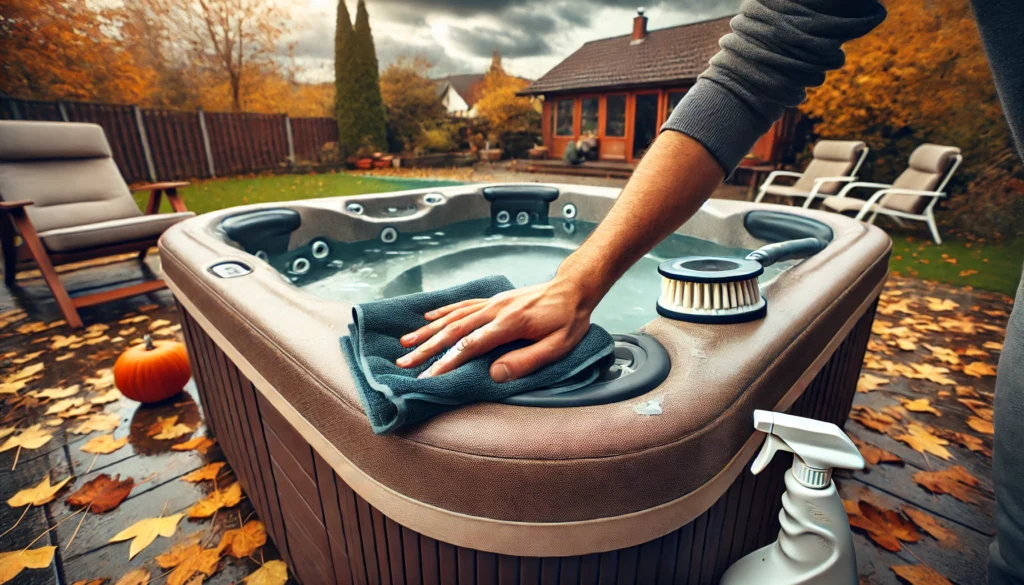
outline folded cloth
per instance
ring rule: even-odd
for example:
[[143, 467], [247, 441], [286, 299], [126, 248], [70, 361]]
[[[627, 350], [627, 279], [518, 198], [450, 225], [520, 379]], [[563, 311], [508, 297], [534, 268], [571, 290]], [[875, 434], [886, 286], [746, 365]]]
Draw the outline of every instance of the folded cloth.
[[614, 350], [612, 337], [600, 327], [592, 325], [584, 339], [564, 358], [522, 378], [499, 384], [492, 380], [489, 373], [491, 364], [505, 353], [530, 344], [522, 341], [503, 345], [443, 375], [422, 379], [417, 379], [440, 355], [416, 368], [404, 369], [394, 364], [398, 358], [412, 350], [400, 345], [400, 337], [427, 324], [424, 313], [463, 300], [489, 297], [514, 288], [506, 278], [498, 276], [485, 278], [443, 290], [419, 293], [359, 305], [353, 308], [353, 323], [349, 326], [350, 335], [341, 338], [342, 349], [357, 384], [362, 403], [374, 433], [386, 434], [420, 422], [463, 404], [484, 401], [500, 401], [513, 395], [558, 385], [560, 392], [567, 392], [591, 383], [599, 374], [599, 366]]

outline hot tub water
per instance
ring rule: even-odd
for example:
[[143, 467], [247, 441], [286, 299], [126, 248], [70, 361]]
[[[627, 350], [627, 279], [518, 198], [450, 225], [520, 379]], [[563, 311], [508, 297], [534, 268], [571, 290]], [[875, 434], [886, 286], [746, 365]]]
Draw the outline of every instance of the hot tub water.
[[[396, 242], [385, 244], [379, 240], [346, 243], [324, 238], [331, 250], [326, 258], [311, 261], [309, 271], [299, 275], [290, 269], [297, 258], [312, 259], [309, 245], [269, 258], [269, 262], [298, 287], [320, 298], [343, 301], [353, 304], [452, 286], [489, 275], [503, 274], [517, 287], [545, 282], [554, 275], [560, 263], [580, 245], [598, 224], [580, 221], [568, 222], [552, 220], [553, 225], [497, 227], [488, 219], [461, 222], [423, 233], [400, 233]], [[660, 294], [661, 280], [656, 267], [664, 260], [687, 255], [708, 255], [742, 258], [751, 250], [726, 247], [707, 240], [672, 234], [631, 268], [612, 288], [593, 314], [593, 320], [613, 333], [633, 332], [656, 317], [655, 303]], [[789, 263], [768, 267], [760, 282], [766, 282], [787, 268]]]

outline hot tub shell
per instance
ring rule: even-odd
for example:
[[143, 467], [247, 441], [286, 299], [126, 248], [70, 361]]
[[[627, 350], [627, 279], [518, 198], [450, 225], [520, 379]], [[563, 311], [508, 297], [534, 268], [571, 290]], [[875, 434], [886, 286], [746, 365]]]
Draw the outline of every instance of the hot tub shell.
[[[164, 273], [179, 303], [185, 336], [208, 423], [278, 548], [302, 583], [714, 583], [734, 560], [776, 538], [786, 462], [779, 460], [757, 477], [746, 470], [762, 438], [751, 426], [753, 409], [779, 410], [843, 425], [849, 411], [880, 290], [886, 275], [890, 241], [879, 229], [837, 215], [772, 206], [712, 200], [679, 232], [749, 249], [761, 245], [742, 225], [749, 210], [773, 209], [818, 220], [833, 229], [832, 244], [761, 287], [770, 307], [765, 320], [737, 325], [700, 325], [657, 318], [643, 329], [667, 348], [674, 368], [660, 388], [625, 403], [553, 410], [484, 403], [466, 407], [396, 436], [378, 437], [371, 433], [337, 343], [351, 319], [348, 304], [315, 298], [284, 281], [278, 272], [231, 242], [217, 226], [237, 209], [203, 215], [173, 228], [160, 240]], [[288, 245], [302, 246], [323, 235], [353, 242], [377, 237], [386, 226], [413, 233], [465, 219], [491, 217], [493, 207], [476, 186], [288, 203], [302, 218]], [[560, 196], [550, 204], [551, 221], [562, 221], [558, 209], [573, 202], [578, 220], [600, 221], [619, 190], [555, 184]], [[214, 277], [208, 268], [229, 259], [254, 267], [252, 274], [228, 279]], [[654, 397], [664, 400], [662, 416], [640, 416], [631, 406]], [[425, 195], [439, 193], [444, 201], [424, 203]], [[361, 215], [346, 209], [351, 202], [361, 203]], [[392, 208], [411, 211], [394, 218]]]

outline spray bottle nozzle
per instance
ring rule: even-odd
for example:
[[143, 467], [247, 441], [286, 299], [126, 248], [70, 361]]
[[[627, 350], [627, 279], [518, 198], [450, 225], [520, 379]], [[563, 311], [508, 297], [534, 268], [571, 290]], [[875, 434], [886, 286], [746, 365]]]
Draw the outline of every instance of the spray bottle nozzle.
[[778, 451], [787, 451], [794, 454], [793, 472], [799, 482], [807, 487], [822, 488], [830, 484], [832, 468], [838, 468], [858, 470], [864, 468], [865, 463], [858, 449], [846, 435], [835, 424], [769, 411], [757, 410], [754, 414], [754, 428], [768, 434], [764, 445], [750, 468], [754, 475], [764, 470]]

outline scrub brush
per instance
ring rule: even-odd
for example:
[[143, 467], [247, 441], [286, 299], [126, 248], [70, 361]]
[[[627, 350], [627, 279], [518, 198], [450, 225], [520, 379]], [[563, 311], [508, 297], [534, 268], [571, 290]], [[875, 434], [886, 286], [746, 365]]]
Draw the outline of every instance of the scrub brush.
[[699, 323], [740, 323], [763, 318], [767, 311], [767, 302], [759, 291], [758, 278], [766, 267], [780, 261], [810, 256], [822, 250], [827, 244], [818, 238], [805, 238], [767, 245], [752, 252], [742, 259], [707, 256], [682, 257], [664, 262], [657, 269], [663, 278], [660, 298], [657, 304], [657, 312], [666, 318]]

